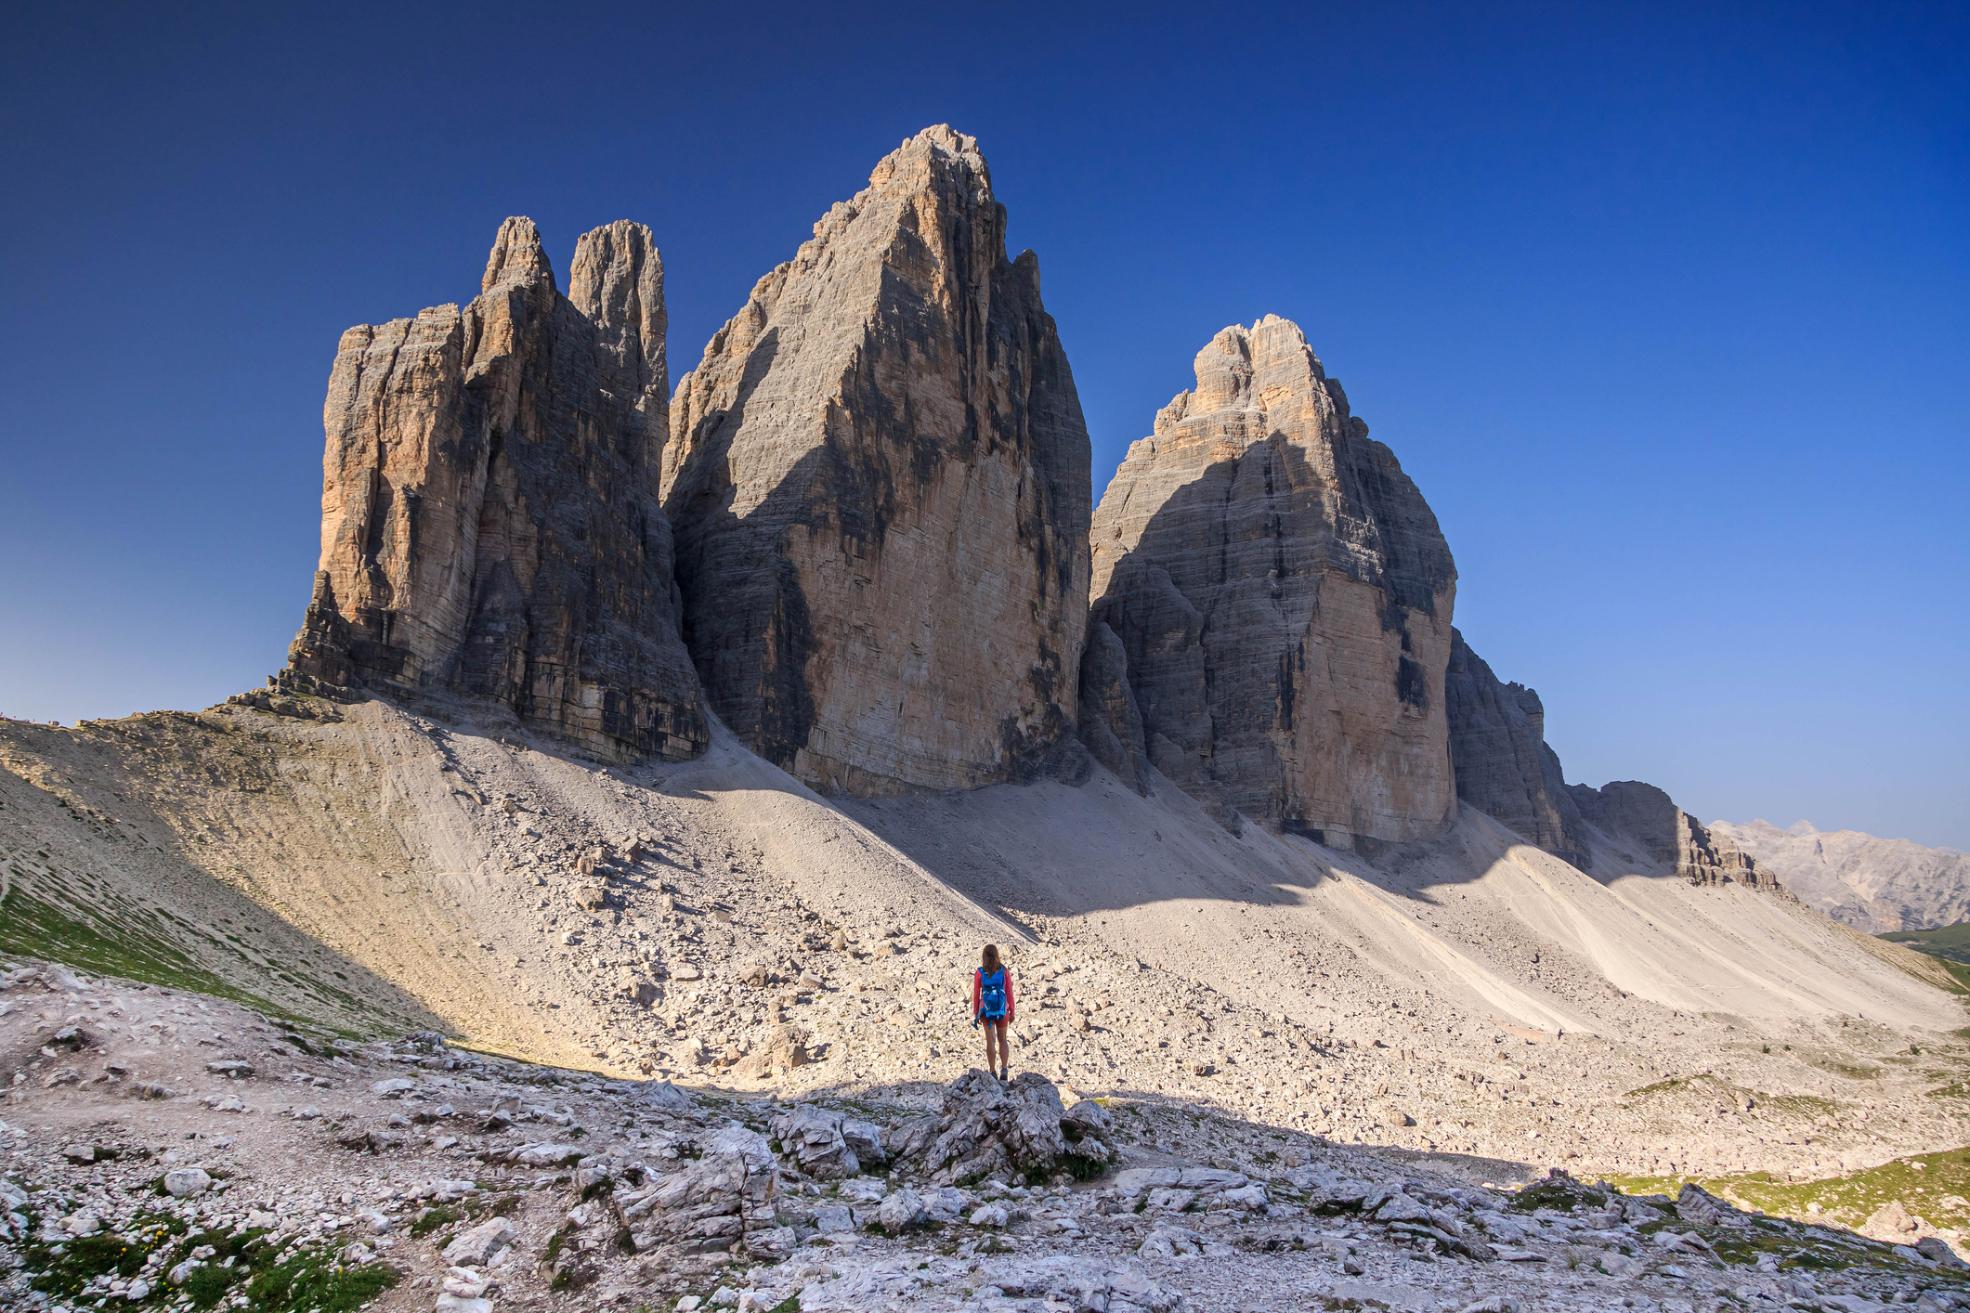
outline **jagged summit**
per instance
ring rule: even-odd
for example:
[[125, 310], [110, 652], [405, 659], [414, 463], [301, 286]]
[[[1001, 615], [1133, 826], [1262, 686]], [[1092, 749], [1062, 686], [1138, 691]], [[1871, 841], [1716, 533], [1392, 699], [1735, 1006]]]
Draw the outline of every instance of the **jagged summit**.
[[343, 334], [326, 399], [322, 547], [313, 596], [284, 677], [288, 682], [414, 697], [459, 696], [496, 707], [609, 758], [690, 755], [708, 741], [696, 679], [676, 632], [670, 539], [656, 495], [665, 425], [661, 264], [648, 228], [622, 222], [583, 236], [575, 257], [574, 301], [560, 295], [533, 222], [511, 217], [499, 229], [477, 299]]
[[637, 441], [661, 449], [667, 440], [669, 382], [666, 355], [667, 314], [664, 296], [664, 268], [651, 231], [641, 224], [620, 220], [584, 234], [578, 241], [570, 270], [568, 299], [597, 325], [600, 348], [631, 396], [639, 430]]
[[949, 162], [973, 174], [987, 197], [990, 193], [989, 168], [976, 137], [958, 131], [948, 124], [934, 124], [923, 129], [902, 141], [897, 148], [878, 162], [871, 171], [868, 182], [871, 187], [881, 187], [894, 181], [898, 175], [914, 169], [935, 167]]
[[792, 259], [764, 277], [674, 394], [675, 440], [665, 462], [665, 506], [677, 535], [685, 635], [714, 709], [752, 748], [809, 782], [837, 792], [878, 793], [904, 787], [965, 788], [1033, 776], [1071, 734], [1086, 613], [1090, 446], [1068, 362], [1040, 297], [1036, 260], [1006, 258], [1004, 214], [974, 139], [938, 126], [907, 140], [873, 169], [869, 186], [825, 214]]
[[555, 278], [537, 227], [532, 219], [522, 216], [512, 216], [503, 221], [496, 235], [481, 281], [481, 292], [489, 292], [501, 284], [542, 282], [550, 289], [556, 288]]
[[1433, 514], [1386, 445], [1373, 441], [1292, 320], [1271, 315], [1219, 331], [1195, 358], [1196, 384], [1157, 414], [1153, 434], [1133, 444], [1093, 516], [1093, 622], [1120, 638], [1148, 757], [1165, 775], [1217, 808], [1346, 845], [1357, 839], [1410, 840], [1439, 834], [1455, 814], [1443, 690], [1456, 571]]

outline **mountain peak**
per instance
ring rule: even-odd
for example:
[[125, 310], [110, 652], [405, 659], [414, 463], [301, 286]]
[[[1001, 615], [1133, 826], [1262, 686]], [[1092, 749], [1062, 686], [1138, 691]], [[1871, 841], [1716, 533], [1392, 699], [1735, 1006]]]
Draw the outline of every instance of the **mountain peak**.
[[1220, 330], [1195, 357], [1196, 385], [1158, 413], [1151, 436], [1134, 444], [1096, 509], [1093, 551], [1094, 618], [1120, 639], [1150, 761], [1225, 817], [1234, 811], [1279, 829], [1310, 832], [1329, 844], [1432, 838], [1456, 816], [1443, 701], [1456, 568], [1433, 515], [1390, 451], [1349, 414], [1344, 393], [1323, 374], [1298, 324], [1270, 315]]
[[975, 140], [940, 124], [909, 138], [874, 168], [868, 187], [832, 207], [790, 260], [763, 278], [676, 390], [675, 439], [665, 459], [664, 501], [677, 535], [678, 575], [693, 649], [715, 710], [749, 746], [814, 785], [850, 793], [975, 786], [1029, 776], [1070, 733], [1086, 615], [1089, 443], [1071, 373], [1030, 264], [1006, 259], [1004, 220]]
[[544, 282], [551, 288], [555, 285], [551, 264], [546, 256], [538, 229], [533, 220], [523, 216], [512, 216], [503, 221], [496, 235], [482, 279], [482, 292], [488, 292], [501, 284]]

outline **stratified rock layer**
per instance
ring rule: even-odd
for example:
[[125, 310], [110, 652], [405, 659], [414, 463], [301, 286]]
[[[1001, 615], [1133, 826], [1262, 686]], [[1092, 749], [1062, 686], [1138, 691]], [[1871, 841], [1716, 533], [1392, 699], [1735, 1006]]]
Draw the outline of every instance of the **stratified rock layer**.
[[1079, 726], [1080, 736], [1093, 758], [1142, 793], [1147, 794], [1149, 771], [1142, 720], [1129, 684], [1126, 652], [1118, 635], [1105, 623], [1096, 619], [1089, 627], [1081, 663]]
[[1093, 614], [1120, 638], [1149, 757], [1164, 774], [1227, 816], [1234, 811], [1285, 829], [1312, 831], [1328, 842], [1417, 839], [1441, 832], [1456, 811], [1443, 688], [1450, 643], [1455, 566], [1432, 513], [1387, 446], [1372, 440], [1293, 323], [1270, 315], [1251, 328], [1227, 327], [1196, 357], [1196, 389], [1180, 394], [1157, 416], [1153, 435], [1134, 444], [1099, 505], [1093, 527]]
[[1069, 367], [1041, 298], [1034, 256], [1006, 260], [1005, 219], [975, 141], [941, 126], [920, 133], [878, 164], [866, 189], [830, 210], [792, 260], [761, 279], [744, 308], [716, 334], [674, 398], [677, 440], [665, 463], [665, 501], [677, 538], [686, 638], [714, 709], [750, 746], [818, 787], [876, 794], [902, 787], [968, 788], [1030, 776], [1071, 735], [1086, 614], [1089, 442]]
[[415, 696], [442, 693], [488, 700], [557, 735], [612, 759], [695, 754], [708, 738], [695, 675], [677, 633], [670, 536], [657, 497], [666, 418], [662, 270], [649, 230], [620, 222], [584, 235], [576, 251], [571, 299], [560, 295], [533, 222], [515, 217], [502, 225], [476, 299], [342, 335], [326, 400], [322, 548], [312, 602], [290, 654], [287, 681]]
[[1537, 846], [1585, 870], [1591, 863], [1579, 809], [1567, 787], [1558, 757], [1544, 741], [1544, 707], [1536, 692], [1519, 683], [1503, 683], [1454, 629], [1445, 687], [1451, 752], [1458, 798], [1514, 829]]
[[1579, 784], [1568, 788], [1585, 820], [1627, 844], [1651, 861], [1667, 866], [1674, 875], [1698, 885], [1735, 884], [1769, 892], [1780, 892], [1779, 882], [1732, 842], [1717, 835], [1680, 808], [1662, 789], [1639, 781], [1614, 781], [1598, 789]]

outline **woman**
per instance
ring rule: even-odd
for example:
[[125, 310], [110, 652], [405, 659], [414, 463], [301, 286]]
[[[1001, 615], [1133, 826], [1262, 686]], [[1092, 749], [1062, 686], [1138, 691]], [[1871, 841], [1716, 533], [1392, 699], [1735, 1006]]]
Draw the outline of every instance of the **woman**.
[[983, 949], [981, 966], [974, 974], [972, 985], [972, 1014], [974, 1027], [983, 1023], [987, 1053], [987, 1071], [996, 1071], [1002, 1081], [1009, 1079], [1009, 1054], [1007, 1046], [1007, 1028], [1014, 1015], [1013, 987], [1009, 971], [1002, 962], [996, 945], [988, 944]]

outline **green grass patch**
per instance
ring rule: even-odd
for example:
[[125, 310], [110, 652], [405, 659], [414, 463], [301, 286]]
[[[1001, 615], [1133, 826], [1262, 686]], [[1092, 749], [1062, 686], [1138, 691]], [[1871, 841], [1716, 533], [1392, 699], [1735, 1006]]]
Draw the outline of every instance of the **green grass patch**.
[[[37, 959], [62, 963], [88, 973], [208, 995], [233, 1002], [293, 1027], [307, 1027], [358, 1040], [399, 1028], [399, 1023], [381, 1015], [350, 992], [312, 982], [295, 982], [304, 990], [352, 1015], [375, 1020], [369, 1031], [357, 1031], [304, 1016], [229, 981], [203, 965], [172, 941], [140, 927], [168, 919], [94, 891], [61, 908], [15, 884], [0, 903], [0, 960]], [[242, 963], [263, 974], [268, 968], [241, 956]], [[187, 926], [187, 936], [216, 941]]]
[[233, 986], [166, 941], [127, 924], [98, 924], [73, 916], [15, 886], [8, 894], [0, 921], [0, 956], [57, 961], [88, 972], [222, 997], [269, 1014], [287, 1016], [270, 1001]]
[[1822, 1070], [1851, 1079], [1860, 1080], [1878, 1079], [1883, 1073], [1883, 1069], [1868, 1063], [1854, 1061], [1837, 1054], [1801, 1052], [1801, 1057], [1805, 1062]]
[[149, 1252], [147, 1248], [107, 1233], [68, 1240], [60, 1245], [27, 1245], [23, 1249], [33, 1288], [47, 1294], [72, 1298], [80, 1295], [90, 1282], [105, 1276], [133, 1277], [143, 1269]]
[[207, 1263], [194, 1268], [180, 1290], [194, 1309], [207, 1310], [217, 1307], [230, 1293], [243, 1274], [233, 1269]]
[[90, 1281], [103, 1276], [134, 1277], [159, 1249], [169, 1246], [161, 1261], [167, 1269], [208, 1248], [213, 1252], [197, 1260], [182, 1287], [157, 1286], [151, 1299], [176, 1299], [195, 1310], [211, 1310], [242, 1294], [255, 1313], [352, 1313], [398, 1282], [399, 1273], [385, 1263], [346, 1265], [337, 1258], [338, 1248], [297, 1246], [268, 1240], [264, 1227], [238, 1231], [206, 1230], [188, 1234], [184, 1221], [169, 1214], [141, 1215], [129, 1229], [129, 1240], [102, 1235], [56, 1245], [31, 1243], [22, 1249], [35, 1288], [49, 1294], [77, 1298]]
[[449, 1205], [440, 1205], [428, 1208], [417, 1216], [411, 1223], [408, 1229], [411, 1237], [421, 1239], [444, 1227], [454, 1224], [464, 1216], [459, 1208]]
[[1856, 1229], [1879, 1207], [1894, 1200], [1939, 1228], [1962, 1229], [1970, 1225], [1970, 1146], [1931, 1154], [1905, 1157], [1845, 1175], [1802, 1181], [1788, 1181], [1765, 1171], [1718, 1177], [1626, 1177], [1610, 1182], [1625, 1192], [1676, 1194], [1683, 1184], [1692, 1182], [1743, 1209], [1784, 1217]]
[[[1747, 1098], [1751, 1101], [1750, 1113], [1774, 1116], [1817, 1118], [1837, 1113], [1841, 1106], [1837, 1101], [1811, 1094], [1775, 1094], [1736, 1085], [1708, 1071], [1690, 1076], [1666, 1079], [1628, 1091], [1621, 1096], [1624, 1100], [1643, 1101], [1681, 1095], [1720, 1100], [1742, 1109]], [[1864, 1069], [1866, 1075], [1879, 1076], [1879, 1069]]]
[[1662, 1080], [1626, 1092], [1621, 1096], [1625, 1099], [1644, 1099], [1689, 1088], [1696, 1077], [1682, 1077]]
[[133, 1277], [142, 1271], [151, 1253], [186, 1230], [184, 1222], [168, 1214], [141, 1214], [122, 1235], [105, 1232], [87, 1237], [42, 1239], [37, 1231], [19, 1245], [19, 1253], [33, 1288], [42, 1293], [67, 1298], [77, 1297], [92, 1281], [105, 1276]]
[[1885, 940], [1901, 944], [1941, 959], [1961, 965], [1970, 965], [1970, 920], [1942, 927], [1928, 929], [1887, 932], [1879, 937]]
[[251, 1308], [269, 1313], [353, 1313], [398, 1283], [402, 1273], [385, 1263], [345, 1265], [328, 1249], [294, 1248], [249, 1278], [245, 1292]]

